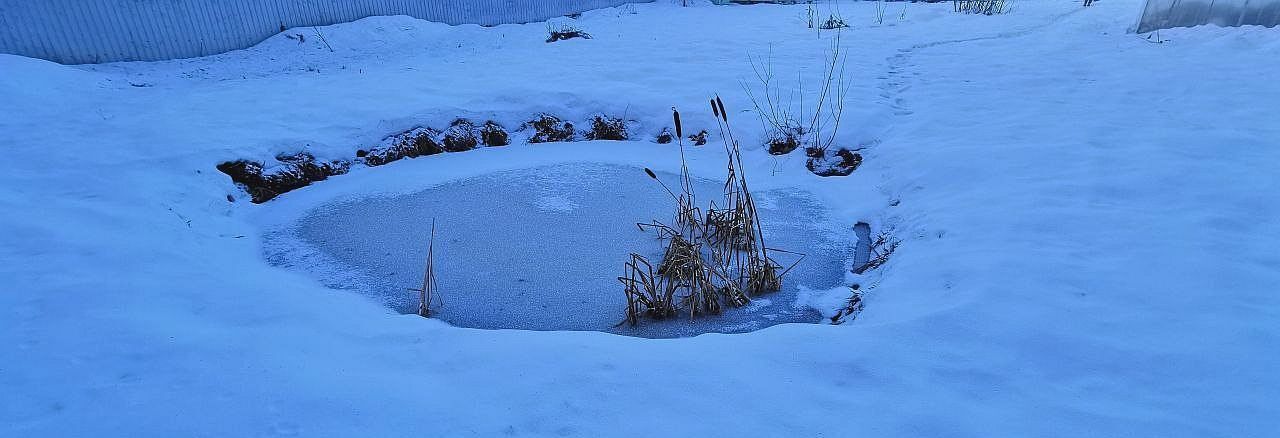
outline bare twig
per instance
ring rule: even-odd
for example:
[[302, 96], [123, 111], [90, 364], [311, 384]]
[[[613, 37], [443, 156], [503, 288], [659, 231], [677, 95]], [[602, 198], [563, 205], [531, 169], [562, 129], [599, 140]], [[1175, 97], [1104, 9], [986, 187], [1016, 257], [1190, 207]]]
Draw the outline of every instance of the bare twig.
[[330, 51], [330, 52], [334, 52], [334, 50], [329, 44], [326, 39], [318, 28], [317, 26], [313, 26], [313, 30], [315, 31], [322, 41]]

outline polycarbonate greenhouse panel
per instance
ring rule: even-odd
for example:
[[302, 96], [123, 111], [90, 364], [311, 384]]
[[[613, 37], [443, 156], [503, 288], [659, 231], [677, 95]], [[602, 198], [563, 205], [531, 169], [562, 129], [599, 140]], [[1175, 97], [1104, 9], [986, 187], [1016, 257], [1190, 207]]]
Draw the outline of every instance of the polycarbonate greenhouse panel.
[[1224, 26], [1258, 25], [1270, 27], [1280, 24], [1280, 0], [1147, 0], [1135, 32], [1143, 33], [1161, 29], [1209, 24]]

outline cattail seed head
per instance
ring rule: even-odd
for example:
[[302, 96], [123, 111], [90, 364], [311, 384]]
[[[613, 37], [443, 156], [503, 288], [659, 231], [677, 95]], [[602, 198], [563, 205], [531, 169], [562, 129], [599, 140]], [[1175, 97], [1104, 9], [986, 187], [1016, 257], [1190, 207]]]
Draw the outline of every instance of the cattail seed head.
[[714, 99], [713, 99], [711, 100], [710, 101], [711, 107], [716, 118], [720, 118], [720, 114], [718, 108], [718, 107]]
[[644, 168], [645, 173], [651, 178], [656, 180], [657, 178], [656, 174], [650, 169], [646, 167], [647, 168]]
[[682, 130], [682, 126], [679, 112], [673, 107], [673, 116], [676, 133], [678, 138], [683, 138]]
[[727, 123], [727, 114], [724, 107], [723, 102], [718, 95], [716, 98], [716, 103], [718, 107], [720, 117]]

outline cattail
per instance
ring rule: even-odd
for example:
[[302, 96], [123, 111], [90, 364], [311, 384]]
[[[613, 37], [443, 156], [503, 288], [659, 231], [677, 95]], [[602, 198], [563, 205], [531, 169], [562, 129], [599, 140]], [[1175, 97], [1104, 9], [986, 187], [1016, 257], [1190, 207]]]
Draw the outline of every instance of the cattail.
[[716, 103], [718, 107], [720, 117], [727, 123], [727, 114], [724, 107], [723, 102], [718, 95], [716, 98]]
[[714, 99], [710, 100], [711, 107], [716, 118], [720, 118], [720, 114], [716, 103]]
[[662, 188], [666, 191], [675, 199], [679, 200], [678, 196], [657, 177], [656, 173], [645, 166], [644, 170], [647, 175], [651, 178], [659, 183]]
[[677, 138], [683, 138], [682, 130], [682, 126], [679, 112], [673, 107], [673, 116], [675, 128], [676, 130]]

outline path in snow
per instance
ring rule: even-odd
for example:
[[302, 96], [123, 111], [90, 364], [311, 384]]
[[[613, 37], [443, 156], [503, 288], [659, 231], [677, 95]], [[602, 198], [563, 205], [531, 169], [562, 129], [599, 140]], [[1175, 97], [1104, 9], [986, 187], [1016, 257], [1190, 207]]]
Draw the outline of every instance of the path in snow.
[[[939, 40], [924, 43], [914, 44], [908, 47], [898, 49], [896, 53], [888, 58], [888, 69], [886, 74], [878, 77], [882, 82], [879, 87], [882, 91], [880, 97], [886, 100], [895, 116], [909, 116], [914, 113], [908, 106], [906, 101], [901, 95], [911, 88], [910, 83], [913, 77], [918, 77], [923, 69], [910, 61], [910, 57], [920, 50], [940, 46], [990, 40], [1022, 37], [1047, 28], [1056, 24], [1066, 18], [1084, 10], [1080, 8], [1076, 8], [1049, 18], [1046, 22], [1027, 28], [1011, 31], [1000, 32], [995, 34], [968, 38]], [[973, 80], [980, 80], [985, 78], [962, 78]]]

